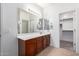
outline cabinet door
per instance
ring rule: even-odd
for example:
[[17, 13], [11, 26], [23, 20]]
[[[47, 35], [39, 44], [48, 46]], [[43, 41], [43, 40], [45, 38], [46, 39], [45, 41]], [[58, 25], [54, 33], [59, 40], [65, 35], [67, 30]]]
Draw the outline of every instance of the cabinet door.
[[46, 46], [49, 46], [50, 44], [50, 35], [46, 35]]
[[36, 39], [31, 39], [27, 41], [26, 42], [26, 48], [25, 46], [26, 50], [26, 54], [27, 56], [31, 56], [36, 55]]
[[45, 48], [50, 45], [50, 35], [47, 35], [43, 36], [43, 48]]
[[46, 36], [43, 36], [43, 48], [46, 48], [47, 47], [46, 44], [47, 41]]
[[37, 49], [37, 53], [41, 52], [43, 49], [43, 41], [42, 37], [38, 37], [37, 41], [36, 39]]

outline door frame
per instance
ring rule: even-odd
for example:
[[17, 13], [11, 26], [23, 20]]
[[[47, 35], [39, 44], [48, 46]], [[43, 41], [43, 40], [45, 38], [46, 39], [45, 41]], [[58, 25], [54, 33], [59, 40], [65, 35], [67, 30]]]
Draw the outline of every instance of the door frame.
[[[75, 26], [74, 25], [75, 23], [74, 22], [76, 18], [75, 16], [75, 10], [69, 10], [69, 11], [61, 12], [61, 13], [59, 13], [59, 47], [60, 47], [60, 39], [61, 39], [61, 35], [60, 35], [60, 15], [61, 13], [66, 13], [66, 12], [73, 12], [74, 16], [73, 16], [73, 50], [75, 50], [76, 51], [76, 32], [74, 33], [74, 28]], [[75, 31], [76, 31], [76, 30]]]

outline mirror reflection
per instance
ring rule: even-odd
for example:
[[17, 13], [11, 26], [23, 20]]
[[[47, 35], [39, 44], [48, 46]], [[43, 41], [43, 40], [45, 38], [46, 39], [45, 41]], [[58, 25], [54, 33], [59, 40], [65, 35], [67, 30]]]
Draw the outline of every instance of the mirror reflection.
[[19, 17], [18, 22], [18, 34], [27, 33], [31, 32], [35, 32], [39, 30], [38, 27], [39, 19], [42, 18], [38, 15], [32, 13], [34, 12], [30, 11], [32, 10], [26, 11], [22, 9], [18, 9], [18, 15], [19, 15], [18, 19]]
[[29, 8], [28, 11], [24, 10], [19, 8], [18, 11], [18, 17], [19, 15], [18, 20], [18, 34], [30, 33], [34, 32], [38, 32], [40, 30], [50, 30], [51, 26], [49, 23], [49, 20], [43, 18], [38, 15], [40, 14], [37, 14], [31, 10]]

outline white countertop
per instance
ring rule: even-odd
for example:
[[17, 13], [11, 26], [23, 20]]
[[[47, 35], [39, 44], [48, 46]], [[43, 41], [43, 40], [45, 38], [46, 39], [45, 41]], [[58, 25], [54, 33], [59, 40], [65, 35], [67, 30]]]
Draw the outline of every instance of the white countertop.
[[36, 32], [38, 33], [30, 33], [22, 34], [18, 34], [17, 37], [18, 39], [27, 40], [38, 37], [50, 34], [50, 32], [42, 32], [40, 35], [40, 32]]

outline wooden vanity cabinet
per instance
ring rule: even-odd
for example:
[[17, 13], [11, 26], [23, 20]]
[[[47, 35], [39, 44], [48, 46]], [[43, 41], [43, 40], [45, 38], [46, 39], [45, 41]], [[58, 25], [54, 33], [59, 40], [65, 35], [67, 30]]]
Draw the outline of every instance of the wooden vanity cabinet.
[[46, 35], [44, 36], [39, 37], [35, 38], [34, 38], [27, 40], [18, 39], [18, 55], [21, 56], [34, 56], [41, 52], [42, 50], [49, 46], [50, 42], [50, 35]]

